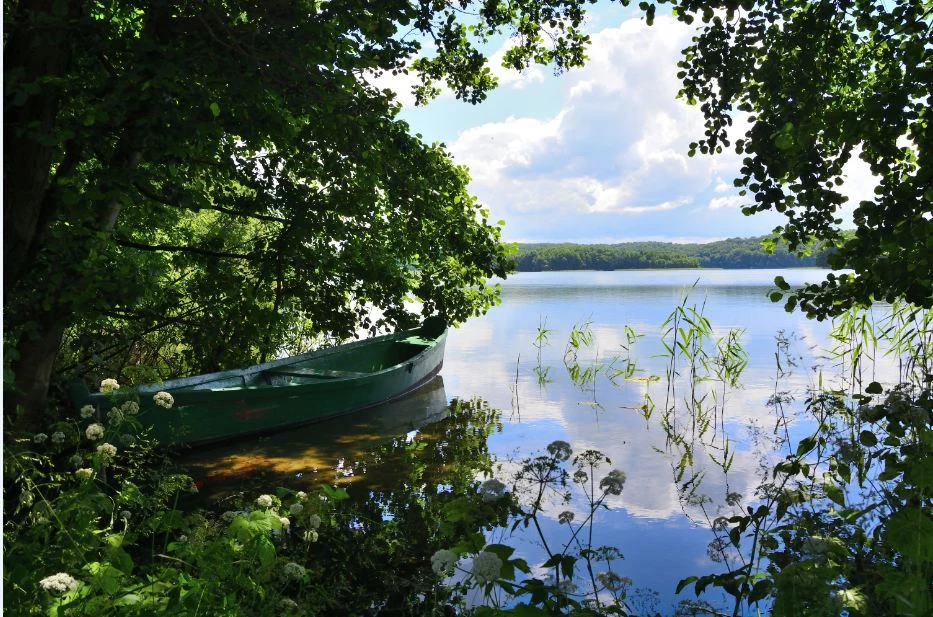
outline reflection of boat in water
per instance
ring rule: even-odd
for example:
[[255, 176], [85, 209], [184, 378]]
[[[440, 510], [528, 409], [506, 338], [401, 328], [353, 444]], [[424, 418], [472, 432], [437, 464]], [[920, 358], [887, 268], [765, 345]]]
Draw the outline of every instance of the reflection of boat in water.
[[[233, 486], [258, 476], [298, 479], [298, 484], [311, 485], [334, 481], [336, 473], [349, 479], [361, 470], [353, 470], [354, 462], [362, 458], [364, 454], [380, 445], [441, 420], [447, 416], [449, 408], [442, 376], [437, 377], [408, 397], [342, 417], [328, 420], [259, 438], [202, 448], [181, 455], [177, 461], [194, 477], [198, 487], [207, 490]], [[344, 469], [334, 470], [342, 459]]]
[[[163, 444], [201, 445], [290, 428], [365, 409], [400, 398], [418, 389], [438, 373], [443, 363], [447, 327], [442, 319], [433, 316], [415, 330], [402, 331], [245, 368], [179, 379], [136, 387], [134, 394], [140, 397], [140, 422], [152, 427], [153, 435]], [[113, 401], [107, 394], [90, 394], [81, 382], [74, 385], [72, 396], [79, 406], [90, 403], [107, 410]], [[173, 396], [175, 404], [172, 409], [163, 409], [155, 405], [152, 394], [165, 390]]]

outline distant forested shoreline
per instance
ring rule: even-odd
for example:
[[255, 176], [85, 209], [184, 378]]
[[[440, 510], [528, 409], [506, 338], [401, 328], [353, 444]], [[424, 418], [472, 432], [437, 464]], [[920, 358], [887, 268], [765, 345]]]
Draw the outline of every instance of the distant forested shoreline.
[[830, 249], [814, 248], [810, 256], [800, 257], [787, 252], [786, 246], [776, 245], [771, 253], [762, 246], [771, 239], [770, 235], [750, 238], [733, 238], [707, 243], [680, 244], [659, 242], [636, 242], [609, 244], [539, 243], [519, 244], [515, 258], [517, 271], [598, 270], [665, 268], [713, 268], [736, 269], [802, 267], [825, 267]]

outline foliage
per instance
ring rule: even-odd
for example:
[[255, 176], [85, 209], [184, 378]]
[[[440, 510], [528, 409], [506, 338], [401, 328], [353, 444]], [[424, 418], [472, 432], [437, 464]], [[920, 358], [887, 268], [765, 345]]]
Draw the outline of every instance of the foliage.
[[[190, 478], [175, 471], [142, 433], [131, 412], [115, 423], [102, 422], [99, 409], [49, 428], [56, 432], [22, 436], [7, 444], [4, 461], [5, 494], [18, 496], [4, 502], [4, 613], [14, 615], [307, 615], [341, 615], [371, 611], [375, 614], [440, 614], [450, 597], [438, 584], [427, 559], [438, 544], [456, 544], [506, 520], [508, 503], [483, 500], [475, 476], [490, 470], [486, 439], [497, 424], [498, 413], [480, 403], [454, 401], [449, 414], [432, 435], [410, 441], [400, 438], [371, 453], [370, 466], [389, 465], [404, 478], [398, 489], [355, 498], [343, 487], [326, 485], [311, 493], [285, 487], [268, 494], [238, 492], [226, 502], [227, 511], [196, 509], [186, 496], [196, 490]], [[103, 457], [97, 446], [103, 439], [121, 444], [113, 456]], [[103, 435], [96, 441], [86, 436], [87, 427], [100, 424]]]
[[[768, 612], [775, 615], [927, 615], [933, 605], [933, 553], [933, 521], [929, 507], [933, 496], [931, 448], [933, 437], [933, 398], [931, 394], [931, 312], [902, 304], [870, 311], [851, 311], [834, 321], [829, 358], [838, 376], [832, 381], [822, 375], [809, 393], [784, 391], [781, 384], [797, 366], [790, 352], [791, 341], [782, 333], [777, 338], [774, 393], [768, 404], [775, 411], [774, 443], [787, 448], [787, 455], [767, 465], [757, 492], [747, 497], [728, 491], [733, 452], [724, 425], [727, 399], [731, 390], [740, 387], [748, 357], [741, 345], [742, 331], [732, 330], [714, 339], [714, 329], [700, 307], [683, 300], [661, 327], [663, 374], [644, 377], [632, 358], [639, 335], [626, 327], [624, 355], [607, 366], [623, 365], [615, 373], [593, 359], [588, 368], [598, 369], [612, 384], [619, 376], [645, 384], [644, 405], [639, 408], [648, 422], [663, 403], [659, 422], [666, 435], [672, 475], [684, 512], [698, 524], [707, 524], [713, 536], [708, 549], [711, 560], [722, 564], [720, 571], [684, 578], [676, 591], [692, 590], [698, 597], [719, 588], [734, 600], [731, 607], [682, 603], [681, 610], [738, 615]], [[802, 412], [813, 432], [796, 441], [791, 440], [788, 404], [798, 396], [807, 399]], [[870, 363], [884, 358], [900, 369], [896, 384], [886, 389], [865, 377], [873, 374]], [[723, 471], [726, 494], [717, 499], [708, 494], [703, 482], [708, 459]], [[566, 348], [574, 353], [596, 344], [588, 325], [572, 328]], [[655, 381], [665, 384], [665, 398], [656, 401], [649, 388]], [[584, 370], [578, 366], [567, 375], [576, 385]], [[546, 549], [552, 539], [541, 537]], [[528, 474], [526, 466], [516, 477]]]
[[90, 2], [4, 2], [4, 75], [4, 335], [7, 376], [21, 392], [7, 403], [23, 403], [33, 421], [41, 410], [58, 350], [59, 370], [149, 380], [235, 366], [305, 347], [317, 336], [351, 337], [359, 328], [374, 330], [413, 322], [404, 303], [419, 299], [423, 315], [442, 314], [455, 323], [486, 310], [497, 300], [497, 288], [484, 282], [509, 270], [506, 250], [499, 242], [500, 227], [466, 190], [467, 172], [452, 163], [444, 146], [424, 144], [399, 118], [395, 95], [372, 84], [380, 74], [417, 73], [419, 100], [428, 100], [442, 82], [468, 102], [480, 101], [496, 83], [478, 46], [499, 34], [519, 36], [506, 61], [512, 66], [545, 61], [564, 69], [583, 62], [580, 2], [530, 0], [516, 4], [495, 2], [349, 1], [203, 2], [97, 0]]
[[[652, 268], [768, 268], [814, 266], [825, 266], [829, 251], [814, 248], [812, 255], [802, 257], [788, 252], [783, 244], [774, 245], [772, 237], [736, 238], [701, 244], [679, 244], [656, 242], [636, 242], [607, 245], [551, 244], [519, 244], [515, 258], [517, 271], [582, 270], [606, 270]], [[765, 246], [769, 241], [772, 245], [769, 250]]]
[[[826, 281], [786, 295], [788, 311], [798, 305], [810, 316], [821, 318], [839, 314], [852, 305], [868, 306], [874, 300], [904, 299], [920, 307], [933, 307], [933, 169], [931, 163], [930, 85], [933, 80], [933, 55], [930, 50], [932, 9], [928, 0], [902, 0], [891, 4], [859, 0], [839, 2], [752, 0], [744, 1], [660, 0], [671, 4], [676, 18], [685, 23], [703, 22], [680, 63], [681, 98], [700, 106], [706, 120], [705, 136], [692, 144], [690, 152], [717, 153], [731, 146], [744, 158], [740, 176], [734, 183], [755, 200], [744, 208], [746, 215], [771, 210], [785, 214], [787, 222], [776, 230], [793, 251], [804, 251], [813, 237], [839, 248], [828, 260], [831, 268], [852, 268], [855, 273], [830, 276]], [[844, 166], [856, 156], [866, 163], [874, 176], [874, 194], [854, 207], [854, 233], [846, 238], [840, 231], [846, 198], [841, 191]], [[729, 134], [739, 111], [747, 114], [750, 126], [744, 136]]]
[[[832, 334], [838, 345], [831, 351], [839, 363], [845, 388], [820, 386], [806, 396], [806, 411], [815, 430], [795, 444], [790, 441], [785, 405], [793, 395], [779, 390], [778, 382], [792, 371], [793, 360], [785, 357], [780, 338], [775, 393], [770, 403], [777, 413], [775, 433], [783, 426], [788, 455], [775, 463], [753, 497], [744, 502], [740, 494], [726, 496], [732, 513], [709, 514], [706, 504], [711, 500], [691, 477], [691, 493], [681, 497], [701, 510], [714, 535], [709, 551], [726, 565], [726, 572], [688, 577], [678, 585], [678, 592], [690, 584], [698, 596], [710, 587], [719, 587], [734, 598], [733, 615], [766, 608], [776, 615], [877, 614], [926, 615], [933, 601], [929, 586], [933, 578], [933, 557], [926, 548], [933, 540], [933, 522], [928, 507], [933, 491], [930, 454], [933, 426], [928, 349], [924, 349], [929, 334], [928, 323], [913, 307], [895, 307], [877, 323], [860, 311], [840, 318]], [[900, 383], [885, 392], [877, 381], [863, 386], [861, 363], [885, 351], [901, 361]], [[674, 444], [685, 441], [672, 429]]]
[[[513, 556], [515, 548], [503, 543], [487, 543], [481, 534], [475, 540], [438, 551], [435, 561], [448, 564], [446, 568], [436, 568], [439, 574], [457, 574], [465, 580], [453, 588], [462, 592], [472, 587], [481, 590], [484, 601], [473, 613], [476, 617], [496, 615], [629, 615], [625, 601], [631, 581], [613, 571], [612, 562], [622, 558], [621, 552], [612, 546], [593, 546], [593, 528], [597, 511], [608, 508], [607, 499], [621, 495], [626, 474], [614, 468], [597, 482], [596, 470], [612, 462], [596, 450], [587, 450], [571, 458], [573, 452], [568, 442], [556, 441], [548, 445], [545, 453], [523, 460], [513, 478], [513, 491], [505, 492], [506, 485], [495, 479], [487, 480], [480, 489], [486, 502], [506, 501], [513, 505], [511, 530], [533, 525], [548, 557], [532, 575], [532, 569], [525, 559]], [[573, 488], [584, 497], [588, 507], [583, 520], [575, 521], [575, 514], [568, 510], [559, 514], [558, 519], [568, 529], [559, 547], [543, 531], [540, 518], [550, 506], [570, 503]], [[473, 561], [469, 567], [460, 560], [471, 556]], [[586, 587], [581, 589], [576, 582], [583, 579]]]

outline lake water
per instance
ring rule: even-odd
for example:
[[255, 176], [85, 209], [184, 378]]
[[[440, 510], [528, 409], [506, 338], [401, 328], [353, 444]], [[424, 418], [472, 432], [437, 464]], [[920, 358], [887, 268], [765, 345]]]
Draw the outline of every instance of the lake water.
[[[771, 461], [783, 455], [780, 436], [800, 437], [806, 429], [800, 394], [819, 381], [834, 379], [840, 371], [827, 356], [829, 325], [786, 312], [767, 297], [778, 274], [794, 286], [824, 278], [827, 271], [812, 269], [785, 270], [681, 270], [517, 273], [502, 284], [502, 305], [450, 332], [441, 379], [410, 399], [379, 409], [249, 444], [239, 444], [186, 459], [206, 485], [259, 470], [303, 480], [341, 481], [369, 486], [391, 484], [391, 475], [360, 463], [369, 447], [391, 440], [411, 440], [418, 431], [431, 432], [433, 421], [444, 417], [448, 400], [478, 398], [500, 412], [501, 428], [489, 438], [488, 447], [500, 463], [498, 477], [507, 483], [522, 458], [541, 452], [553, 440], [569, 441], [575, 452], [596, 448], [611, 459], [611, 468], [623, 469], [627, 477], [623, 494], [608, 499], [609, 510], [597, 513], [593, 545], [616, 545], [626, 557], [612, 568], [630, 579], [642, 608], [670, 613], [678, 598], [692, 598], [692, 587], [677, 598], [673, 592], [679, 579], [724, 568], [709, 557], [710, 519], [748, 504]], [[688, 387], [687, 367], [678, 363], [679, 380], [671, 398], [662, 382], [650, 383], [643, 378], [666, 373], [661, 324], [676, 306], [695, 307], [713, 326], [710, 346], [733, 329], [742, 330], [739, 339], [749, 358], [739, 387], [723, 390], [717, 382], [701, 382], [698, 391], [716, 390], [714, 427], [699, 435], [686, 414], [669, 417], [690, 447], [693, 460], [677, 478], [677, 467], [684, 458], [684, 446], [671, 445], [671, 429], [662, 427], [661, 417], [667, 398], [682, 403]], [[590, 383], [575, 384], [565, 363], [567, 340], [574, 327], [588, 322], [593, 342], [577, 351], [579, 367], [623, 366], [626, 353], [637, 360], [636, 379], [610, 379], [606, 368]], [[568, 505], [553, 504], [544, 517], [544, 532], [559, 544], [568, 527], [557, 523], [557, 513], [568, 509], [585, 518], [585, 503], [578, 496]], [[545, 553], [534, 535], [499, 532], [494, 536], [518, 548], [530, 562], [543, 561]], [[798, 400], [786, 404], [781, 424], [770, 401], [777, 390], [797, 392]], [[658, 406], [648, 419], [640, 409], [647, 393]], [[785, 373], [776, 386], [778, 338], [784, 343], [779, 358]], [[534, 344], [542, 326], [551, 331], [539, 351]], [[626, 326], [641, 336], [633, 346], [626, 341]], [[707, 409], [715, 406], [711, 393], [703, 403]]]

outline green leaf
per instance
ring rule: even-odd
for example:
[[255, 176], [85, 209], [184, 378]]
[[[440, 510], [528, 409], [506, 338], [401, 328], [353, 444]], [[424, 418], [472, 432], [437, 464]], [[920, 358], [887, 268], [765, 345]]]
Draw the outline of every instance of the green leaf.
[[798, 445], [796, 452], [796, 457], [801, 457], [808, 453], [815, 447], [816, 443], [816, 437], [810, 436], [801, 440]]
[[896, 550], [917, 563], [933, 563], [933, 519], [921, 507], [913, 506], [908, 506], [890, 516], [887, 521], [885, 537]]
[[845, 498], [843, 490], [833, 483], [824, 483], [823, 488], [828, 498], [835, 503], [842, 507], [845, 507]]
[[682, 579], [678, 584], [675, 591], [675, 594], [679, 594], [686, 586], [695, 581], [699, 579], [697, 576], [689, 576], [689, 577]]
[[774, 280], [774, 284], [780, 289], [784, 291], [790, 290], [790, 285], [786, 281], [783, 276], [777, 276]]
[[491, 544], [486, 546], [483, 550], [489, 552], [496, 554], [505, 563], [513, 553], [515, 549], [507, 545], [501, 544]]
[[883, 391], [881, 384], [875, 381], [873, 381], [866, 387], [865, 392], [869, 394], [881, 394]]
[[763, 599], [769, 595], [773, 586], [772, 581], [766, 579], [757, 581], [749, 593], [747, 599], [748, 603], [754, 603]]
[[867, 447], [871, 447], [875, 446], [878, 442], [877, 436], [872, 432], [868, 430], [862, 430], [859, 435], [859, 442], [863, 445]]
[[333, 501], [342, 501], [349, 498], [348, 492], [342, 487], [335, 487], [328, 485], [323, 485], [320, 491], [329, 499]]
[[220, 107], [218, 103], [216, 102], [212, 102], [209, 106], [209, 108], [212, 114], [215, 118], [219, 116], [220, 114]]
[[524, 603], [520, 603], [509, 609], [504, 613], [512, 617], [551, 617], [552, 613], [542, 607], [532, 606]]

